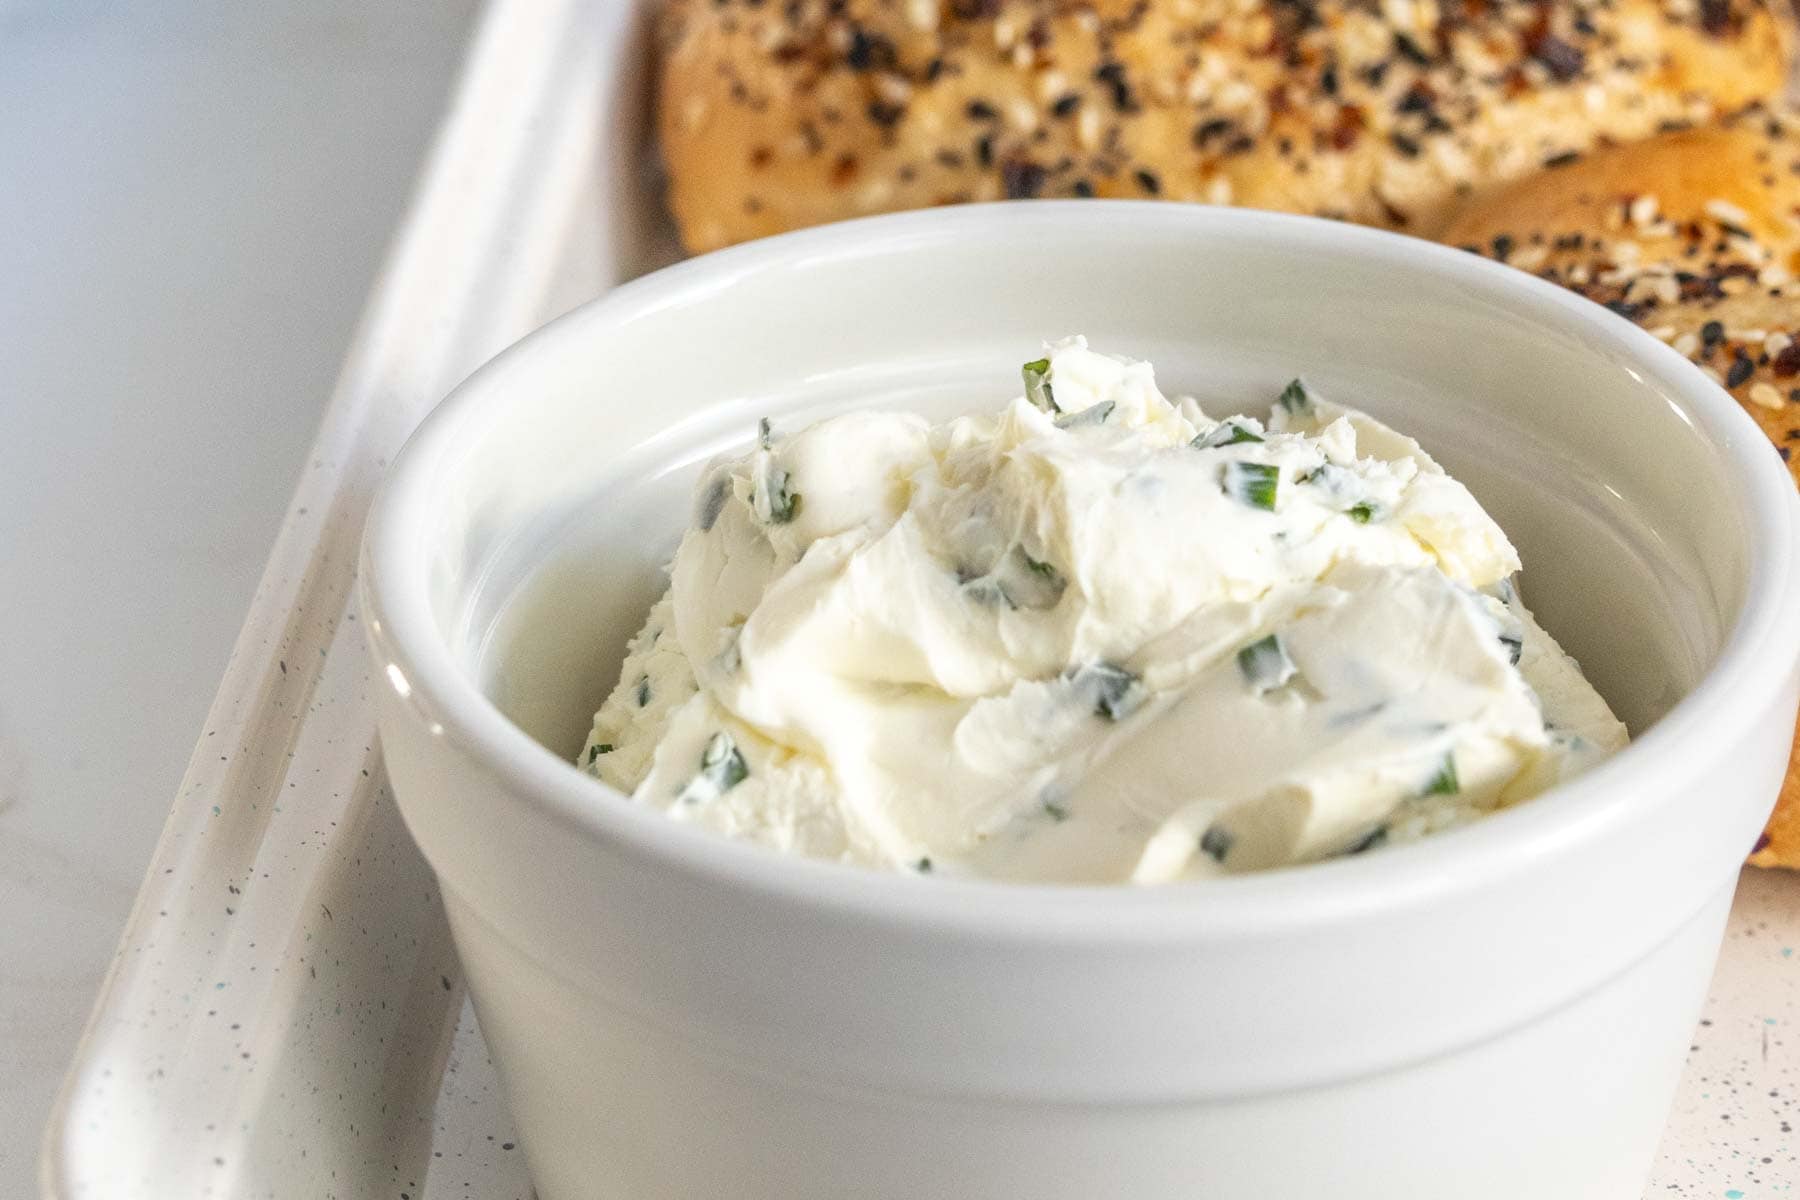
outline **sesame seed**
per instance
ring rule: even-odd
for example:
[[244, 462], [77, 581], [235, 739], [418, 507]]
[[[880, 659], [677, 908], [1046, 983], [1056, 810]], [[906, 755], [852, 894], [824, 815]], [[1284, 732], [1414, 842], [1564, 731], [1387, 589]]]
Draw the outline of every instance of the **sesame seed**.
[[1751, 360], [1740, 352], [1733, 360], [1725, 378], [1725, 387], [1734, 389], [1746, 382], [1754, 372], [1754, 365]]
[[1653, 195], [1640, 195], [1631, 202], [1629, 214], [1632, 223], [1641, 228], [1648, 226], [1655, 222], [1658, 214], [1658, 199]]
[[1738, 206], [1722, 199], [1716, 198], [1707, 201], [1703, 207], [1705, 214], [1718, 222], [1741, 229], [1747, 228], [1750, 222], [1749, 216]]
[[1672, 342], [1672, 348], [1686, 357], [1693, 358], [1700, 346], [1700, 339], [1692, 331], [1680, 335]]
[[1749, 389], [1748, 398], [1751, 402], [1761, 407], [1772, 410], [1780, 410], [1786, 407], [1788, 401], [1777, 388], [1765, 382], [1758, 382]]

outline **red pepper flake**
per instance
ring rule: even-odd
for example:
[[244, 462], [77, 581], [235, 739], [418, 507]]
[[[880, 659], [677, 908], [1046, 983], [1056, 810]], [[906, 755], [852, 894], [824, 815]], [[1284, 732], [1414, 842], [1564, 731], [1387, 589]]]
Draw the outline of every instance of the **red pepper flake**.
[[1771, 367], [1775, 377], [1788, 378], [1800, 372], [1800, 341], [1794, 341], [1784, 347], [1771, 361]]
[[1364, 114], [1359, 106], [1352, 104], [1339, 107], [1330, 136], [1330, 143], [1333, 148], [1342, 151], [1350, 149], [1357, 141], [1365, 125]]

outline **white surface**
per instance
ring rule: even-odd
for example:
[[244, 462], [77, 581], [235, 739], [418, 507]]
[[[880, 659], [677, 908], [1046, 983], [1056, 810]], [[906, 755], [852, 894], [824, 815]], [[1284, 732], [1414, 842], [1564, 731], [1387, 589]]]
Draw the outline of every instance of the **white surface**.
[[[546, 329], [470, 379], [407, 445], [369, 522], [361, 584], [385, 761], [410, 828], [438, 873], [460, 957], [544, 1197], [1044, 1197], [1237, 1195], [1632, 1200], [1646, 1183], [1715, 958], [1742, 857], [1760, 830], [1789, 754], [1800, 656], [1800, 506], [1781, 464], [1733, 401], [1659, 341], [1557, 288], [1446, 248], [1322, 221], [1194, 207], [1093, 201], [936, 210], [831, 227], [723, 252], [637, 284]], [[898, 403], [938, 418], [1011, 383], [1044, 328], [1059, 323], [1159, 363], [1167, 386], [1203, 399], [1273, 397], [1292, 374], [1415, 435], [1514, 533], [1543, 619], [1648, 732], [1638, 744], [1549, 795], [1413, 846], [1199, 887], [1070, 889], [873, 872], [775, 855], [607, 798], [594, 782], [495, 712], [470, 683], [493, 671], [555, 712], [585, 713], [687, 513], [698, 464], [769, 416], [781, 429], [851, 406]], [[496, 607], [517, 594], [537, 618], [482, 662]]]
[[41, 1127], [187, 761], [374, 273], [407, 197], [466, 38], [476, 0], [412, 0], [375, 6], [355, 0], [175, 0], [155, 5], [73, 0], [0, 2], [0, 505], [0, 699], [0, 1196], [29, 1194]]
[[[620, 166], [619, 190], [641, 190], [636, 136], [597, 136], [637, 106], [600, 103], [614, 79], [612, 64], [642, 59], [618, 28], [635, 10], [586, 0], [503, 0], [484, 13], [471, 62], [357, 333], [171, 811], [45, 1140], [45, 1185], [59, 1197], [367, 1195], [425, 1176], [434, 1131], [431, 1118], [462, 995], [435, 888], [399, 825], [375, 748], [358, 626], [344, 613], [365, 506], [382, 469], [406, 433], [476, 362], [627, 269], [612, 253], [626, 226], [600, 227], [611, 166]], [[464, 1151], [449, 1161], [472, 1183]]]

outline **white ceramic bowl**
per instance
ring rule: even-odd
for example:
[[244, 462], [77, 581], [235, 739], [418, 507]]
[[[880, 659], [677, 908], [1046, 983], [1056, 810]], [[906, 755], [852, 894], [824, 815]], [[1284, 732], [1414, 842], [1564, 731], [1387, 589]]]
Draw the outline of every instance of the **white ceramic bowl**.
[[[384, 749], [405, 819], [440, 878], [455, 937], [543, 1199], [1020, 1197], [1637, 1200], [1647, 1176], [1741, 863], [1772, 804], [1794, 726], [1800, 602], [1795, 492], [1768, 444], [1728, 397], [1669, 349], [1610, 314], [1517, 272], [1421, 242], [1312, 220], [1185, 206], [1080, 202], [949, 209], [832, 226], [705, 257], [627, 286], [536, 334], [473, 377], [431, 417], [395, 465], [366, 537], [363, 602], [379, 675]], [[1365, 857], [1200, 885], [1137, 890], [1034, 887], [881, 874], [775, 856], [639, 810], [568, 764], [690, 510], [686, 488], [705, 455], [747, 441], [760, 414], [792, 424], [849, 403], [913, 404], [940, 413], [1009, 396], [1040, 339], [1080, 330], [1100, 348], [1154, 360], [1165, 388], [1236, 408], [1295, 374], [1414, 433], [1474, 490], [1523, 548], [1526, 597], [1633, 727], [1637, 743], [1576, 783], [1469, 828]]]

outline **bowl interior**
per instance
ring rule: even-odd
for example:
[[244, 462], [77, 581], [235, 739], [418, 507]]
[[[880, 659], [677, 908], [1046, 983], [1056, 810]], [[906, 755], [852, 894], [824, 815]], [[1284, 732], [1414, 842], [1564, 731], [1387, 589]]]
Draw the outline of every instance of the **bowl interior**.
[[507, 716], [560, 757], [572, 755], [616, 673], [625, 643], [664, 583], [661, 571], [690, 515], [690, 485], [708, 456], [748, 445], [760, 416], [789, 428], [855, 406], [901, 406], [939, 417], [999, 403], [1019, 391], [1018, 363], [1037, 355], [1042, 340], [1081, 331], [1097, 349], [1153, 360], [1165, 394], [1194, 394], [1212, 414], [1265, 411], [1285, 380], [1300, 374], [1326, 396], [1367, 410], [1417, 438], [1474, 492], [1521, 548], [1525, 598], [1637, 735], [1663, 715], [1704, 676], [1743, 602], [1751, 537], [1715, 429], [1692, 402], [1699, 375], [1624, 322], [1526, 277], [1412, 241], [1304, 220], [1163, 206], [1049, 205], [882, 221], [749, 247], [652, 277], [564, 320], [480, 374], [441, 423], [434, 523], [424, 540], [440, 634], [465, 671]]

